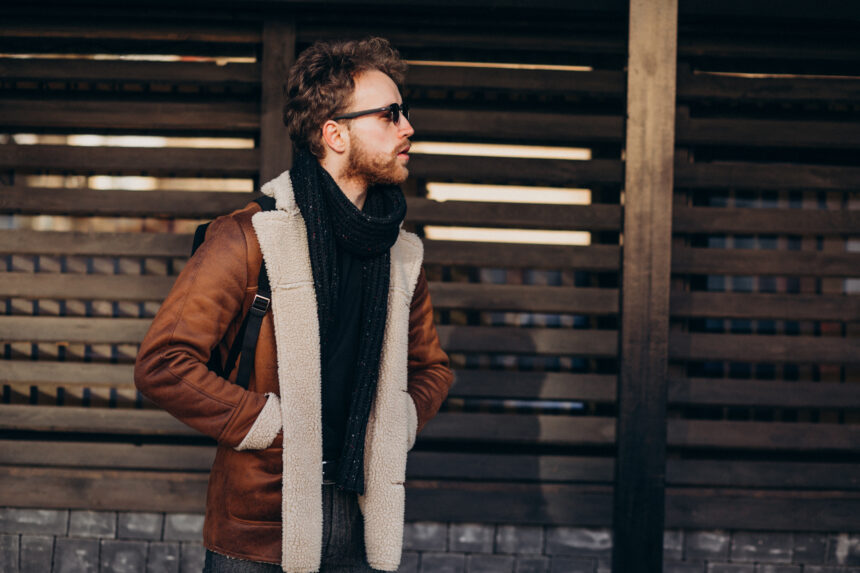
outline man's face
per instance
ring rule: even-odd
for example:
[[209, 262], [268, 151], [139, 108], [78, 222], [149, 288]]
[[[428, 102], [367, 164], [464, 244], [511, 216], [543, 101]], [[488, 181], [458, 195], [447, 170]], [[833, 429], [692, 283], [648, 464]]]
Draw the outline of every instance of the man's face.
[[[392, 121], [390, 113], [381, 112], [355, 118], [348, 120], [349, 146], [347, 153], [347, 164], [345, 176], [351, 179], [357, 179], [368, 185], [379, 183], [399, 184], [406, 180], [408, 173], [407, 164], [409, 159], [408, 152], [410, 145], [408, 138], [413, 134], [414, 130], [408, 120], [401, 114], [397, 125]], [[355, 89], [352, 102], [346, 112], [380, 108], [395, 103], [402, 104], [402, 99], [396, 85], [390, 77], [380, 71], [372, 70], [361, 74], [355, 78]]]

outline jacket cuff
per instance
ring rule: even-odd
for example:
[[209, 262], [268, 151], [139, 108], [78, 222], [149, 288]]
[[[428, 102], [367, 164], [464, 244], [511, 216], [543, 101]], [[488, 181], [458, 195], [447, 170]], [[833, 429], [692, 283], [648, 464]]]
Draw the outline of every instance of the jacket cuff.
[[258, 450], [268, 448], [274, 441], [277, 435], [282, 429], [281, 409], [279, 397], [273, 393], [266, 393], [268, 398], [263, 408], [252, 426], [240, 444], [233, 449], [238, 451], [249, 450]]
[[417, 411], [414, 401], [410, 394], [406, 392], [406, 396], [408, 401], [407, 413], [408, 417], [408, 438], [407, 451], [412, 449], [415, 443], [417, 435], [418, 420]]

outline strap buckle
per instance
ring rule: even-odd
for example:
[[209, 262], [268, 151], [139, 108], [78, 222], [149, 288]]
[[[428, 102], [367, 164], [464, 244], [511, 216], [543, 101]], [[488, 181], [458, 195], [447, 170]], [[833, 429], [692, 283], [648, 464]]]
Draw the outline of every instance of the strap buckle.
[[261, 314], [265, 314], [269, 307], [271, 301], [270, 298], [257, 294], [256, 294], [251, 306], [250, 312], [256, 311]]

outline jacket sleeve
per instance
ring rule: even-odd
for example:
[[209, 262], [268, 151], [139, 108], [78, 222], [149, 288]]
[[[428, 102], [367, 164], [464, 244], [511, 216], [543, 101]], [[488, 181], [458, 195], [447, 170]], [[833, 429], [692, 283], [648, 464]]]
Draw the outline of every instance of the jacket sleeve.
[[449, 358], [440, 345], [433, 318], [433, 309], [429, 294], [428, 284], [423, 267], [419, 275], [410, 308], [408, 366], [408, 391], [414, 403], [417, 416], [417, 431], [421, 430], [436, 414], [447, 395], [453, 380], [453, 373], [449, 366]]
[[244, 233], [236, 219], [226, 216], [213, 221], [207, 233], [207, 238], [179, 275], [170, 293], [162, 305], [140, 347], [134, 370], [135, 383], [140, 392], [181, 421], [214, 439], [221, 444], [238, 449], [269, 447], [280, 428], [280, 409], [277, 396], [251, 392], [215, 374], [207, 366], [211, 351], [221, 341], [232, 322], [242, 312], [248, 290], [247, 248]]

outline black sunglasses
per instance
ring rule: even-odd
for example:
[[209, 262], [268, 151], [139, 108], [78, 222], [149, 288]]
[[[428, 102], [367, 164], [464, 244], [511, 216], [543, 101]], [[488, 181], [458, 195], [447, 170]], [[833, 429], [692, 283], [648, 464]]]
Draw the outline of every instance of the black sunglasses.
[[377, 113], [386, 112], [390, 115], [390, 119], [395, 125], [399, 123], [401, 113], [408, 121], [409, 117], [409, 108], [408, 104], [401, 104], [393, 103], [388, 106], [367, 110], [353, 112], [341, 115], [333, 118], [334, 120], [351, 119], [366, 115]]

